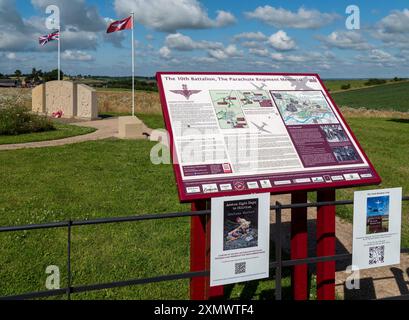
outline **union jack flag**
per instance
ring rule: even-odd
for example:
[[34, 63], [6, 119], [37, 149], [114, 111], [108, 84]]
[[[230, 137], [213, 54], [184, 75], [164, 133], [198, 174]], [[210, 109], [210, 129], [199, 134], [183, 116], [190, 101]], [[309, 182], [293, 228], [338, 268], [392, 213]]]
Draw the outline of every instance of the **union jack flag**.
[[43, 36], [42, 35], [39, 39], [39, 43], [41, 46], [45, 46], [48, 42], [56, 40], [57, 41], [59, 41], [59, 37], [60, 35], [59, 31], [57, 31], [50, 34]]

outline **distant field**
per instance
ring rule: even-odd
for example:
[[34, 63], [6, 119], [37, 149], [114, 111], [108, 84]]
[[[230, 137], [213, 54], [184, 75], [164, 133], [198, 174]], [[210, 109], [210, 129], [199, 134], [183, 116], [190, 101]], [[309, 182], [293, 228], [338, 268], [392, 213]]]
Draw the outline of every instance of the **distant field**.
[[[100, 113], [130, 113], [132, 108], [132, 96], [130, 91], [118, 90], [104, 90], [102, 91], [98, 91], [97, 98], [98, 96], [98, 107]], [[138, 91], [137, 90], [135, 99], [136, 111], [140, 113], [161, 113], [161, 106], [158, 94], [154, 92]]]
[[340, 88], [344, 85], [348, 85], [349, 84], [351, 85], [351, 89], [355, 89], [365, 87], [365, 82], [367, 82], [367, 80], [361, 79], [343, 79], [341, 80], [325, 80], [323, 81], [327, 89], [331, 91], [340, 91], [344, 89]]
[[[365, 86], [366, 80], [347, 80], [325, 80], [324, 82], [327, 88], [331, 90], [331, 94], [339, 106], [354, 108], [363, 108], [371, 110], [379, 110], [383, 111], [390, 110], [405, 112], [409, 111], [409, 81], [401, 82], [388, 82], [387, 84], [370, 87]], [[131, 91], [126, 89], [97, 89], [99, 113], [104, 114], [121, 114], [130, 113], [132, 104]], [[158, 92], [136, 91], [136, 110], [138, 113], [151, 114], [161, 114], [161, 106]], [[27, 107], [31, 107], [31, 93], [30, 89], [0, 89], [0, 98], [4, 97], [21, 98], [23, 102]], [[351, 84], [351, 90], [341, 90], [342, 85]]]
[[354, 108], [363, 108], [379, 110], [392, 110], [405, 112], [409, 111], [409, 82], [404, 82], [393, 84], [381, 85], [374, 87], [335, 93], [331, 95], [339, 106], [344, 106]]

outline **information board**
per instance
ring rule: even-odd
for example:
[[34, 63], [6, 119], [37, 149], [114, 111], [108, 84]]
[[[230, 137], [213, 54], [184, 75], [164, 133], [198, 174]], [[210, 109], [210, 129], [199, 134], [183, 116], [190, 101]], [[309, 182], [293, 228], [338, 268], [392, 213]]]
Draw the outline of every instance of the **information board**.
[[169, 133], [171, 153], [181, 201], [254, 193], [286, 193], [298, 190], [313, 190], [378, 184], [382, 181], [367, 157], [317, 74], [254, 74], [232, 73], [185, 73], [165, 72], [157, 74], [157, 78], [165, 122]]

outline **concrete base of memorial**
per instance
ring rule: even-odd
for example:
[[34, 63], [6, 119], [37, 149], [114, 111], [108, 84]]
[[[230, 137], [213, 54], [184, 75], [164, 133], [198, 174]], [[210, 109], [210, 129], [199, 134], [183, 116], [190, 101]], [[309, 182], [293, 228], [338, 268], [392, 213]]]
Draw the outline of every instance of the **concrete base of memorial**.
[[136, 117], [132, 116], [128, 116], [124, 117], [119, 117], [118, 120], [119, 129], [118, 130], [119, 132], [118, 137], [121, 139], [141, 139], [144, 135], [145, 132], [146, 134], [146, 127], [142, 121]]

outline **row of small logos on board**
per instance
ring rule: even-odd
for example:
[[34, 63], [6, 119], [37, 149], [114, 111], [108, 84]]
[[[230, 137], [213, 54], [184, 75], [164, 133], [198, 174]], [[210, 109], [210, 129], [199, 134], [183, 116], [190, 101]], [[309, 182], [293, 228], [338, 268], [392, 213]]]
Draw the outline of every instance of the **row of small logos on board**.
[[[254, 181], [246, 182], [238, 181], [232, 184], [231, 183], [221, 184], [212, 183], [210, 184], [204, 184], [200, 187], [201, 186], [186, 187], [186, 193], [189, 194], [202, 193], [200, 192], [207, 193], [226, 192], [235, 190], [236, 191], [251, 190], [260, 189], [268, 189], [273, 187], [271, 180], [260, 180], [258, 181]], [[370, 178], [373, 178], [372, 174], [366, 174], [350, 173], [348, 174], [332, 176], [317, 177], [307, 178], [303, 178], [291, 180], [285, 180], [275, 181], [272, 183], [276, 186], [279, 186], [295, 184], [318, 183], [327, 183], [341, 181], [352, 181]]]

